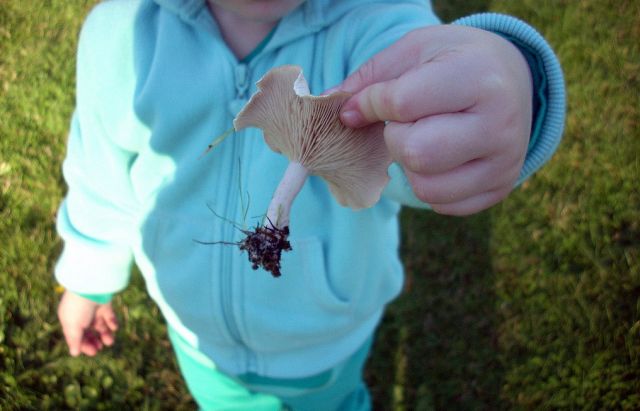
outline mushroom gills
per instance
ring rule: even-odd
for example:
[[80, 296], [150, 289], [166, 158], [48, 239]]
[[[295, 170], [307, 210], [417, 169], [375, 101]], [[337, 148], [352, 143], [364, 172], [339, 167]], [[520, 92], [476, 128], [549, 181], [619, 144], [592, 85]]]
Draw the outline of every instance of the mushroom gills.
[[244, 230], [246, 238], [237, 244], [242, 251], [246, 251], [253, 269], [261, 267], [277, 278], [281, 275], [280, 261], [282, 252], [292, 250], [288, 240], [291, 208], [293, 202], [309, 175], [317, 175], [327, 182], [331, 193], [341, 205], [354, 209], [369, 208], [379, 201], [382, 191], [390, 179], [387, 172], [392, 161], [383, 137], [384, 124], [381, 122], [357, 129], [346, 128], [340, 120], [340, 110], [351, 95], [340, 91], [321, 96], [311, 95], [301, 67], [288, 65], [274, 68], [267, 73], [257, 82], [258, 90], [250, 99], [233, 121], [236, 132], [248, 127], [262, 128], [266, 144], [274, 151], [287, 157], [290, 162], [271, 200], [264, 222], [252, 231]]

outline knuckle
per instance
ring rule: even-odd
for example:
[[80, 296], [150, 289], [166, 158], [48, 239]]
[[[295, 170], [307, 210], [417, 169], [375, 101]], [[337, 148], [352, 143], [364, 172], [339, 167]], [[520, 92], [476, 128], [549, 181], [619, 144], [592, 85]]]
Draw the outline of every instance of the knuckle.
[[460, 208], [447, 204], [437, 204], [432, 206], [433, 211], [434, 211], [439, 214], [445, 215], [456, 216], [464, 215], [465, 213]]
[[371, 59], [366, 62], [354, 73], [353, 78], [356, 84], [359, 85], [359, 88], [371, 84], [375, 78], [376, 68], [375, 59]]
[[420, 171], [427, 173], [431, 173], [435, 172], [444, 168], [446, 162], [442, 154], [443, 150], [431, 149], [429, 150], [422, 150], [420, 154], [420, 162], [416, 164]]
[[473, 64], [475, 69], [472, 77], [477, 91], [481, 94], [498, 92], [507, 88], [507, 80], [503, 69], [495, 64], [491, 60], [487, 60], [487, 54], [491, 52], [483, 48], [470, 51], [464, 56], [464, 64]]
[[384, 84], [386, 84], [383, 90], [383, 102], [388, 120], [404, 121], [408, 120], [407, 114], [411, 107], [411, 103], [407, 98], [405, 94], [399, 91], [401, 90], [398, 86], [397, 81], [390, 81]]
[[422, 30], [418, 29], [410, 31], [403, 36], [404, 37], [403, 41], [407, 42], [412, 44], [420, 41], [423, 35]]
[[429, 27], [423, 27], [416, 29], [412, 30], [405, 34], [399, 41], [406, 47], [407, 51], [410, 56], [420, 56], [424, 53], [425, 49], [425, 41], [427, 41], [430, 36], [429, 32], [433, 32], [433, 28]]
[[372, 120], [380, 119], [379, 107], [378, 100], [379, 102], [380, 88], [378, 85], [374, 85], [369, 88], [367, 92], [363, 94], [363, 98], [361, 101], [360, 108], [363, 114], [367, 119]]
[[415, 194], [418, 199], [428, 204], [435, 203], [430, 195], [430, 194], [423, 186], [419, 185], [415, 185], [413, 186], [414, 192]]
[[479, 87], [479, 91], [484, 95], [488, 95], [493, 96], [502, 94], [506, 88], [504, 79], [500, 74], [493, 72], [485, 72], [480, 77], [478, 81]]
[[419, 200], [424, 202], [428, 204], [436, 204], [441, 202], [441, 195], [433, 188], [428, 179], [422, 176], [418, 176], [412, 173], [408, 173], [408, 177], [414, 193]]
[[400, 161], [405, 167], [407, 169], [413, 172], [418, 172], [423, 170], [425, 162], [425, 156], [421, 149], [420, 151], [414, 144], [408, 143], [403, 144], [400, 151]]
[[505, 184], [503, 184], [503, 187], [511, 190], [514, 186], [520, 176], [520, 173], [522, 162], [518, 161], [513, 167], [509, 167], [507, 171], [504, 172], [505, 176]]
[[442, 204], [442, 198], [439, 194], [428, 187], [422, 185], [414, 186], [414, 191], [417, 198], [422, 201], [428, 204]]

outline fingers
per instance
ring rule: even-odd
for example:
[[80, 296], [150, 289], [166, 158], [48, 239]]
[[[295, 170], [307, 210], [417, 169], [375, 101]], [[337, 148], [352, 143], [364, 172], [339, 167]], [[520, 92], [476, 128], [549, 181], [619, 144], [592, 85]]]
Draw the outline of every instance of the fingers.
[[85, 330], [80, 350], [81, 350], [82, 354], [92, 357], [96, 355], [103, 347], [103, 344], [100, 339], [98, 335], [92, 330]]
[[422, 119], [414, 123], [400, 123], [392, 122], [386, 125], [384, 133], [385, 141], [393, 159], [400, 163], [409, 171], [419, 173], [434, 174], [441, 173], [459, 166], [472, 160], [486, 157], [494, 150], [490, 133], [480, 116], [470, 113], [455, 113], [438, 115]]
[[[410, 122], [426, 116], [464, 111], [485, 103], [495, 102], [499, 105], [506, 106], [524, 103], [517, 97], [530, 98], [530, 83], [528, 66], [515, 47], [495, 34], [476, 29], [447, 26], [437, 26], [413, 31], [393, 45], [372, 58], [344, 82], [340, 89], [354, 94], [344, 106], [341, 113], [342, 122], [349, 127], [360, 127], [378, 121]], [[508, 100], [513, 97], [513, 104]]]
[[458, 202], [445, 204], [432, 204], [432, 209], [437, 213], [456, 216], [464, 216], [476, 213], [486, 209], [498, 203], [508, 195], [511, 189], [507, 187], [497, 190], [488, 191]]
[[501, 192], [506, 189], [505, 195], [510, 191], [517, 177], [517, 169], [506, 171], [494, 162], [489, 160], [480, 159], [471, 161], [453, 169], [439, 174], [431, 175], [420, 174], [409, 171], [405, 171], [408, 179], [417, 197], [432, 206], [441, 206], [464, 202], [470, 199], [488, 192]]
[[115, 314], [111, 308], [110, 304], [109, 306], [109, 315], [105, 318], [107, 325], [112, 332], [116, 332], [119, 327], [119, 325], [116, 317]]
[[68, 326], [63, 326], [63, 333], [68, 346], [70, 355], [74, 357], [84, 354], [90, 356], [94, 356], [103, 348], [103, 344], [97, 334], [90, 329], [87, 329], [77, 326], [66, 325]]
[[385, 128], [385, 140], [393, 158], [402, 165], [409, 181], [417, 197], [432, 206], [435, 211], [447, 214], [462, 215], [473, 213], [488, 207], [499, 201], [509, 193], [517, 179], [523, 158], [511, 155], [510, 150], [504, 150], [504, 137], [485, 125], [481, 116], [474, 113], [454, 113], [438, 115], [422, 119], [414, 123], [389, 123]]
[[[384, 130], [385, 141], [393, 159], [402, 165], [406, 175], [417, 197], [432, 206], [436, 211], [447, 214], [461, 215], [479, 211], [496, 203], [509, 193], [517, 180], [525, 156], [517, 154], [521, 151], [508, 137], [513, 133], [503, 133], [494, 129], [479, 113], [458, 113], [442, 114], [424, 118], [414, 123], [388, 123]], [[514, 145], [518, 150], [508, 148]]]
[[115, 338], [114, 334], [118, 327], [117, 320], [109, 303], [98, 308], [94, 322], [93, 328], [97, 333], [101, 342], [107, 346], [113, 345]]

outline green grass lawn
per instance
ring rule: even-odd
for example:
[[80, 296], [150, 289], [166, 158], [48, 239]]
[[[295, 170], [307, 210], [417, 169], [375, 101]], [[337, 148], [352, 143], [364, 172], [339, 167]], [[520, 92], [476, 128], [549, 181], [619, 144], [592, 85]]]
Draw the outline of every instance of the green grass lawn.
[[[389, 307], [366, 372], [378, 410], [486, 410], [505, 409], [638, 410], [640, 401], [640, 1], [482, 1], [436, 1], [436, 5], [445, 21], [482, 9], [503, 12], [525, 19], [539, 29], [556, 49], [565, 70], [569, 100], [565, 139], [551, 162], [500, 205], [470, 218], [451, 218], [414, 210], [403, 212], [403, 255], [408, 273], [404, 296]], [[55, 316], [58, 294], [51, 272], [61, 245], [54, 231], [56, 209], [65, 189], [60, 172], [69, 120], [74, 101], [74, 53], [79, 25], [94, 1], [0, 1], [0, 410], [46, 409], [194, 409], [177, 369], [158, 311], [146, 295], [140, 276], [115, 301], [121, 324], [117, 345], [92, 359], [69, 357]]]

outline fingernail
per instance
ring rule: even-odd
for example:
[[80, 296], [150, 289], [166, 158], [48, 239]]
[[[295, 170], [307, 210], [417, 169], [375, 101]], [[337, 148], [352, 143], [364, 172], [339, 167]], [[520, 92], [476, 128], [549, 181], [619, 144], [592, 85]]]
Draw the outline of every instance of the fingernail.
[[79, 350], [77, 349], [70, 349], [70, 351], [69, 351], [71, 356], [73, 357], [77, 357], [79, 354]]
[[341, 113], [341, 120], [345, 126], [354, 128], [361, 126], [364, 122], [364, 118], [358, 111], [352, 110]]

